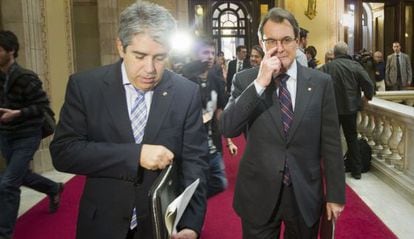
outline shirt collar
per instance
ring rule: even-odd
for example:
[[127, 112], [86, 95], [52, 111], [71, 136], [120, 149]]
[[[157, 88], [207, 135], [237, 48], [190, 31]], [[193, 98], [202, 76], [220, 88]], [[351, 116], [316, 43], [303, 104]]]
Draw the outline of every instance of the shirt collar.
[[131, 85], [131, 83], [128, 79], [128, 77], [126, 71], [124, 62], [123, 61], [121, 65], [122, 81], [123, 85]]
[[286, 73], [288, 75], [292, 78], [297, 79], [297, 62], [298, 61], [294, 60], [290, 67], [288, 69]]

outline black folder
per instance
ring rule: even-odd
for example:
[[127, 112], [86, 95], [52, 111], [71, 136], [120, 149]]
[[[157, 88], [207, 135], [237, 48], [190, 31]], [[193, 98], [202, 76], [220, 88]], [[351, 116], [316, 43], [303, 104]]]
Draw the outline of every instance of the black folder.
[[319, 238], [322, 239], [334, 239], [335, 237], [335, 221], [332, 217], [331, 220], [328, 220], [326, 210], [326, 205], [324, 205], [324, 210], [322, 210], [322, 213], [320, 221], [319, 230]]
[[166, 210], [167, 206], [178, 196], [178, 183], [177, 170], [173, 163], [166, 168], [164, 168], [152, 186], [149, 193], [151, 214], [153, 226], [153, 233], [155, 239], [165, 239], [169, 238], [168, 232], [165, 225], [164, 217]]

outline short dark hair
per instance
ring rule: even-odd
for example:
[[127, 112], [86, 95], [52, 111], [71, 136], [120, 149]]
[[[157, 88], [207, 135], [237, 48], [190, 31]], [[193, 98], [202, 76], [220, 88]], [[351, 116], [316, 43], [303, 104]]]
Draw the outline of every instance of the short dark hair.
[[0, 45], [5, 51], [9, 52], [14, 51], [14, 57], [17, 58], [18, 56], [19, 45], [17, 37], [13, 32], [6, 30], [1, 30], [0, 33]]
[[236, 52], [240, 52], [242, 49], [247, 49], [247, 47], [243, 45], [240, 45], [236, 47]]
[[280, 23], [286, 20], [292, 25], [294, 33], [295, 38], [298, 38], [299, 32], [299, 26], [297, 21], [293, 15], [293, 14], [288, 11], [281, 8], [272, 8], [262, 19], [258, 29], [258, 34], [260, 39], [263, 39], [263, 30], [265, 23], [269, 20], [273, 21], [274, 22]]
[[301, 27], [300, 26], [300, 30], [299, 35], [300, 39], [305, 38], [307, 38], [307, 33], [308, 35], [309, 31]]
[[316, 54], [317, 56], [317, 51], [315, 47], [313, 46], [309, 46], [305, 49], [305, 53], [309, 53], [313, 59], [314, 57], [315, 59]]
[[252, 45], [252, 50], [256, 50], [261, 56], [263, 59], [264, 55], [264, 52], [260, 45], [254, 45], [253, 47]]

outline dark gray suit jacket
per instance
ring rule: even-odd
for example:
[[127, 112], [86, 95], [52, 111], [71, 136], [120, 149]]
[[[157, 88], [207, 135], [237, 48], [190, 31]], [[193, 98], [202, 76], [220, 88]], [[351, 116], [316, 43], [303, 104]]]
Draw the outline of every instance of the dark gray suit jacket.
[[[141, 148], [141, 144], [135, 144], [128, 112], [124, 87], [122, 83], [121, 62], [89, 71], [72, 75], [68, 83], [65, 101], [61, 111], [60, 118], [50, 149], [54, 165], [58, 170], [87, 176], [85, 188], [81, 199], [77, 229], [77, 238], [124, 238], [129, 228], [133, 208], [137, 207], [138, 222], [149, 215], [148, 191], [160, 171], [138, 170]], [[182, 186], [192, 183], [196, 178], [200, 178], [200, 184], [179, 226], [191, 228], [199, 232], [203, 224], [206, 207], [206, 173], [208, 168], [207, 159], [207, 136], [202, 121], [200, 96], [197, 85], [171, 72], [166, 70], [159, 84], [155, 87], [151, 106], [142, 144], [164, 145], [174, 153], [175, 159], [179, 166], [179, 175]]]
[[[323, 190], [322, 177], [326, 177], [326, 198], [328, 202], [345, 203], [345, 186], [344, 167], [340, 142], [339, 126], [335, 102], [334, 92], [331, 78], [326, 74], [297, 64], [297, 91], [293, 122], [286, 139], [284, 135], [281, 120], [281, 112], [276, 91], [276, 84], [269, 85], [261, 96], [258, 96], [253, 82], [258, 73], [258, 68], [253, 68], [236, 74], [233, 83], [234, 87], [228, 104], [222, 114], [221, 123], [221, 128], [225, 137], [235, 137], [239, 135], [247, 128], [247, 142], [244, 154], [240, 162], [233, 205], [239, 216], [248, 221], [258, 224], [262, 224], [268, 222], [276, 206], [282, 184], [284, 164], [286, 159], [289, 167], [294, 191], [300, 211], [307, 225], [311, 227], [319, 218], [323, 201]], [[322, 175], [321, 165], [325, 169]]]

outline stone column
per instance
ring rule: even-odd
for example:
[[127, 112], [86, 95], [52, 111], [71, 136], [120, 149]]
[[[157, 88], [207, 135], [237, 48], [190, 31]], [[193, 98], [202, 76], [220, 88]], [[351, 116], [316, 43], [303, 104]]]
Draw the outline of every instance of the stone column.
[[99, 35], [100, 37], [101, 61], [102, 65], [110, 64], [116, 62], [119, 58], [115, 45], [117, 36], [117, 32], [119, 23], [119, 13], [122, 9], [120, 11], [118, 0], [97, 0], [98, 12]]

